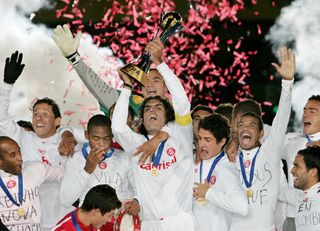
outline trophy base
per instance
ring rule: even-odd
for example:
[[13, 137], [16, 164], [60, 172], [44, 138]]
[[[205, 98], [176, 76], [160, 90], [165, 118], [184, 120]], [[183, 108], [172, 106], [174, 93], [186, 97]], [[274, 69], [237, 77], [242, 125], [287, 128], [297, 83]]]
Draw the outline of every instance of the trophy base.
[[140, 85], [145, 86], [147, 80], [147, 76], [145, 72], [137, 66], [132, 63], [130, 63], [121, 68], [121, 71], [128, 75], [131, 78]]

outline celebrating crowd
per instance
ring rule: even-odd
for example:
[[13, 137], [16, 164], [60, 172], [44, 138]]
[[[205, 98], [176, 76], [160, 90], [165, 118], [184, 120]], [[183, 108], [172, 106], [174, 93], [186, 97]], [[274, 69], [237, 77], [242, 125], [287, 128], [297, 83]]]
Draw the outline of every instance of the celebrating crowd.
[[[159, 37], [148, 43], [145, 50], [156, 67], [148, 72], [146, 82], [141, 88], [143, 98], [135, 96], [132, 90], [137, 84], [126, 74], [119, 69], [118, 73], [124, 84], [119, 90], [111, 88], [89, 67], [82, 60], [78, 50], [81, 33], [73, 35], [66, 24], [54, 30], [53, 39], [62, 53], [72, 65], [85, 85], [96, 98], [106, 114], [93, 115], [89, 120], [85, 131], [72, 127], [61, 126], [61, 117], [59, 106], [50, 98], [37, 99], [32, 108], [32, 127], [13, 121], [8, 112], [11, 91], [19, 77], [23, 78], [23, 54], [17, 51], [7, 58], [0, 90], [0, 208], [1, 230], [20, 231], [80, 231], [119, 231], [194, 231], [280, 231], [320, 231], [320, 109], [320, 94], [310, 96], [303, 109], [302, 132], [286, 133], [291, 109], [291, 98], [295, 72], [295, 56], [291, 49], [280, 48], [280, 63], [271, 63], [282, 80], [278, 110], [271, 126], [263, 123], [260, 104], [251, 98], [233, 105], [222, 104], [214, 111], [206, 105], [197, 105], [193, 110], [180, 80], [162, 59], [163, 45]], [[283, 161], [288, 168], [283, 169]]]

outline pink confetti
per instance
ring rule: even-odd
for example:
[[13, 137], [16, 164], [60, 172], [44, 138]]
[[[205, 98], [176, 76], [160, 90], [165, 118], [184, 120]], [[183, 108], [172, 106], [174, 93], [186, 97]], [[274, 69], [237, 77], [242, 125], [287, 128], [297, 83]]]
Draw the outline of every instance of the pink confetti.
[[259, 35], [263, 32], [261, 32], [261, 28], [259, 24], [257, 26], [258, 33]]
[[261, 103], [264, 105], [267, 106], [272, 106], [272, 102], [266, 101], [265, 101]]
[[[253, 57], [257, 55], [257, 51], [245, 51], [242, 45], [242, 41], [248, 34], [240, 35], [238, 39], [225, 33], [222, 38], [216, 32], [212, 22], [220, 21], [223, 28], [228, 32], [230, 23], [239, 28], [244, 24], [238, 17], [239, 12], [244, 11], [246, 7], [258, 4], [257, 0], [248, 1], [238, 0], [234, 1], [228, 0], [194, 0], [187, 14], [183, 15], [185, 30], [172, 37], [165, 46], [164, 59], [180, 78], [185, 87], [189, 99], [203, 101], [212, 107], [226, 99], [225, 93], [227, 88], [235, 89], [234, 96], [229, 96], [233, 103], [252, 96], [250, 86], [245, 83], [247, 77], [251, 75], [250, 62]], [[60, 0], [62, 7], [56, 11], [56, 17], [70, 19], [70, 24], [77, 26], [77, 30], [92, 34], [93, 40], [97, 46], [108, 47], [125, 63], [131, 61], [140, 54], [157, 29], [160, 14], [165, 11], [177, 10], [173, 0], [161, 1], [150, 0], [142, 1], [127, 0], [123, 1], [107, 1], [109, 4], [101, 4], [101, 18], [91, 18], [92, 7], [98, 0], [87, 0], [85, 5], [78, 1]], [[227, 55], [226, 60], [231, 60], [221, 68], [216, 62], [222, 55]], [[85, 105], [77, 106], [89, 116], [92, 111]], [[108, 72], [101, 67], [99, 74], [108, 78]], [[261, 29], [258, 24], [258, 34], [262, 35]], [[82, 60], [88, 59], [82, 53]], [[68, 66], [66, 70], [71, 71], [72, 67]], [[260, 12], [253, 10], [256, 15]], [[106, 56], [106, 63], [110, 61]], [[84, 127], [84, 122], [79, 121]], [[107, 79], [106, 83], [112, 83]], [[114, 85], [119, 86], [118, 81]], [[86, 39], [84, 33], [82, 38]], [[226, 44], [228, 50], [225, 50]]]
[[64, 14], [63, 17], [66, 18], [73, 19], [74, 17], [74, 15], [70, 14]]

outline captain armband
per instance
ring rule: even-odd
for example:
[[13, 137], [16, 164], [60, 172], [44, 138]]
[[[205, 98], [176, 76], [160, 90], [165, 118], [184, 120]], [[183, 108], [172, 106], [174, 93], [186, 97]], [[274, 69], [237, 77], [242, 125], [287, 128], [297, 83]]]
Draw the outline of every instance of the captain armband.
[[188, 114], [181, 116], [177, 114], [175, 114], [175, 122], [180, 125], [182, 126], [186, 126], [191, 124], [192, 122], [191, 114], [189, 112]]

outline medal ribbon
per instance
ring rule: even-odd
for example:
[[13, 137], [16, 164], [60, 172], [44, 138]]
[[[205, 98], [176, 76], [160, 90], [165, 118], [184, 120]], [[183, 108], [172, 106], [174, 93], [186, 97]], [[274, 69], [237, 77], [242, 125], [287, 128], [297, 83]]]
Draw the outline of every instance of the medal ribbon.
[[[87, 142], [83, 144], [82, 149], [82, 153], [85, 159], [87, 159], [88, 155], [87, 148], [89, 147], [89, 143]], [[110, 158], [113, 154], [115, 150], [112, 148], [110, 148], [104, 155], [104, 159], [102, 160], [103, 162], [106, 158]]]
[[247, 178], [244, 165], [243, 159], [243, 155], [242, 150], [239, 156], [241, 171], [242, 176], [245, 184], [247, 188], [250, 188], [252, 184], [254, 173], [255, 164], [257, 155], [259, 153], [260, 149], [260, 147], [259, 147], [252, 160], [252, 163], [250, 171], [250, 177], [248, 182]]
[[0, 186], [6, 195], [7, 195], [11, 202], [13, 202], [16, 206], [20, 206], [22, 205], [23, 195], [23, 177], [21, 172], [18, 176], [18, 197], [20, 205], [17, 201], [15, 201], [13, 197], [5, 185], [1, 177], [0, 178]]
[[310, 136], [306, 134], [306, 138], [308, 142], [308, 143], [313, 144], [313, 142], [310, 137]]
[[[211, 165], [210, 169], [207, 176], [207, 182], [210, 182], [211, 177], [214, 170], [217, 164], [224, 155], [224, 151], [222, 151], [214, 160]], [[202, 183], [202, 174], [203, 164], [203, 160], [201, 160], [200, 165], [200, 183]]]
[[[156, 168], [159, 165], [162, 154], [164, 147], [165, 144], [167, 140], [165, 140], [161, 142], [158, 148], [156, 153], [155, 153], [153, 158], [152, 159], [153, 164]], [[148, 136], [145, 136], [147, 140], [149, 140]]]
[[76, 230], [77, 231], [82, 231], [76, 219], [76, 211], [78, 210], [74, 210], [72, 213], [72, 222]]

